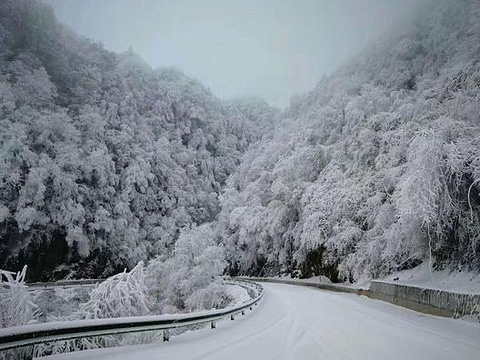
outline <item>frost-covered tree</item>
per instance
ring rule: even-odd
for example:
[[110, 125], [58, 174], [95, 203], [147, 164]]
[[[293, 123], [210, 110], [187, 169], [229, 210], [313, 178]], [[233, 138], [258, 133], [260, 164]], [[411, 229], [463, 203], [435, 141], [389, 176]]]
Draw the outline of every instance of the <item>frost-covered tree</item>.
[[25, 265], [20, 272], [16, 273], [0, 269], [0, 328], [15, 326], [26, 325], [34, 321], [38, 315], [37, 307], [33, 302], [31, 295], [25, 284], [25, 279], [27, 267]]
[[[149, 315], [151, 305], [151, 294], [145, 283], [145, 267], [143, 262], [139, 262], [129, 273], [125, 270], [122, 272], [110, 277], [99, 284], [89, 293], [89, 298], [87, 302], [80, 304], [79, 309], [68, 316], [68, 319], [74, 321], [88, 319], [95, 319]], [[94, 337], [40, 344], [35, 346], [34, 354], [39, 357], [54, 354], [101, 347], [106, 347], [138, 343], [149, 339], [150, 334], [130, 334], [113, 336], [113, 335]]]
[[[27, 266], [24, 266], [21, 271], [16, 273], [0, 269], [0, 328], [16, 326], [22, 326], [36, 322], [39, 316], [38, 306], [33, 301], [32, 293], [28, 290], [25, 281]], [[31, 356], [31, 349], [27, 347], [18, 349], [4, 350], [0, 352], [0, 360], [11, 360], [21, 358], [27, 358]]]
[[90, 292], [88, 301], [80, 306], [77, 316], [81, 318], [90, 319], [120, 317], [149, 315], [150, 311], [149, 309], [151, 298], [150, 300], [149, 290], [146, 286], [145, 281], [144, 265], [142, 261], [129, 272], [125, 271], [109, 278], [99, 284]]
[[155, 293], [157, 304], [161, 312], [190, 311], [215, 308], [225, 305], [228, 300], [224, 283], [221, 277], [227, 264], [224, 258], [223, 248], [218, 245], [213, 230], [206, 224], [192, 229], [183, 231], [175, 245], [173, 256], [167, 259], [160, 257], [152, 260], [147, 269], [147, 282], [149, 289]]

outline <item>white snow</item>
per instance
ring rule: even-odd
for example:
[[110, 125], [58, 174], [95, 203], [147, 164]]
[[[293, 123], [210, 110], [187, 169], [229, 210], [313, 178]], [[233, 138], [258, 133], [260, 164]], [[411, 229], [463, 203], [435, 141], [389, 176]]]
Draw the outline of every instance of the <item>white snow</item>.
[[226, 291], [228, 295], [233, 299], [229, 305], [230, 306], [236, 306], [247, 302], [252, 299], [251, 298], [246, 288], [242, 286], [237, 285], [227, 284], [227, 287]]
[[218, 315], [227, 310], [231, 310], [235, 308], [239, 308], [252, 299], [248, 294], [245, 288], [235, 285], [228, 285], [229, 291], [234, 295], [239, 297], [234, 299], [226, 309], [218, 309], [198, 311], [190, 313], [154, 315], [142, 316], [132, 316], [108, 318], [82, 319], [63, 321], [53, 321], [49, 322], [32, 324], [25, 326], [16, 326], [0, 328], [0, 336], [7, 336], [20, 334], [33, 331], [44, 331], [54, 329], [62, 329], [69, 328], [73, 326], [80, 327], [87, 327], [95, 325], [112, 324], [120, 324], [128, 322], [129, 324], [140, 323], [147, 321], [172, 320], [177, 320], [186, 319], [192, 316], [209, 315]]
[[327, 276], [321, 275], [317, 276], [313, 276], [309, 278], [293, 278], [288, 275], [284, 275], [286, 276], [272, 277], [268, 277], [266, 278], [275, 279], [283, 279], [291, 281], [295, 281], [302, 282], [311, 283], [332, 284], [332, 282]]
[[[415, 286], [426, 288], [443, 290], [460, 293], [475, 294], [480, 294], [480, 274], [478, 274], [466, 271], [455, 271], [447, 270], [430, 272], [428, 265], [428, 263], [424, 263], [413, 269], [407, 270], [390, 275], [383, 279], [383, 281]], [[393, 279], [398, 278], [398, 280]]]
[[264, 283], [265, 293], [264, 299], [254, 312], [248, 312], [245, 317], [238, 316], [236, 321], [225, 320], [218, 323], [215, 331], [207, 328], [173, 337], [170, 342], [108, 349], [100, 349], [54, 356], [50, 360], [59, 359], [91, 360], [95, 359], [110, 360], [151, 359], [201, 360], [288, 359], [302, 360], [317, 359], [397, 359], [401, 360], [414, 359], [432, 360], [453, 359], [480, 359], [480, 324], [424, 315], [385, 303], [354, 295], [328, 292], [310, 288], [279, 284]]

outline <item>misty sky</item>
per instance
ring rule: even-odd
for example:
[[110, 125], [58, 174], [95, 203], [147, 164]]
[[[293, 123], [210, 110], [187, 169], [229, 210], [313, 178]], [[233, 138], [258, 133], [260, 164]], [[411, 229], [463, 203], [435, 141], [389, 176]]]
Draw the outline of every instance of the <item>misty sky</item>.
[[119, 52], [131, 48], [154, 67], [175, 65], [186, 73], [199, 79], [222, 99], [240, 96], [260, 96], [273, 105], [288, 106], [291, 95], [312, 89], [322, 75], [332, 71], [380, 35], [410, 19], [418, 0], [175, 0], [48, 0], [55, 10], [59, 18], [78, 33], [103, 43], [107, 49]]

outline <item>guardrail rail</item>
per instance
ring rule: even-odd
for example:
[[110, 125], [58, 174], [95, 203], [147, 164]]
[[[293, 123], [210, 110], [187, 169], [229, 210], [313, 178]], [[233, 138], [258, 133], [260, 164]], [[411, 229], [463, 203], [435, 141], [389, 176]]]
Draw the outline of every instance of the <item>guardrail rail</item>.
[[253, 306], [257, 305], [263, 296], [263, 286], [250, 281], [236, 280], [232, 283], [253, 287], [256, 292], [256, 296], [248, 302], [232, 307], [223, 309], [187, 314], [161, 315], [117, 318], [81, 320], [75, 322], [69, 321], [50, 322], [23, 326], [12, 327], [0, 329], [0, 350], [6, 350], [43, 343], [88, 337], [157, 330], [163, 330], [163, 341], [169, 341], [169, 329], [201, 324], [210, 323], [212, 328], [216, 327], [216, 321], [229, 316], [232, 321], [237, 314], [244, 315], [246, 309], [253, 310]]
[[26, 283], [27, 290], [31, 291], [45, 289], [43, 290], [47, 290], [57, 288], [79, 287], [86, 286], [93, 286], [102, 282], [107, 279], [82, 279], [80, 280], [63, 280], [48, 282], [44, 282]]

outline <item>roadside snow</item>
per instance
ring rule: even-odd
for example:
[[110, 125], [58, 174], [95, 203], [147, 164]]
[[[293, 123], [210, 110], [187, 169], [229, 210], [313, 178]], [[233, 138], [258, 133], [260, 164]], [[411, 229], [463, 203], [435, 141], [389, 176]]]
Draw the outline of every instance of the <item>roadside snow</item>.
[[317, 276], [315, 276], [308, 278], [303, 279], [297, 278], [293, 278], [287, 277], [289, 281], [290, 280], [301, 282], [314, 283], [328, 284], [332, 284], [331, 280], [328, 277], [321, 275]]
[[34, 300], [33, 301], [38, 307], [40, 314], [39, 321], [42, 322], [58, 321], [65, 320], [79, 308], [80, 304], [88, 301], [89, 293], [93, 287], [92, 286], [78, 285], [77, 286], [61, 287], [60, 286], [45, 288], [40, 287], [30, 290]]
[[[478, 274], [466, 271], [449, 271], [447, 270], [430, 272], [428, 263], [424, 263], [415, 268], [396, 273], [379, 280], [399, 284], [415, 286], [425, 288], [442, 290], [459, 293], [474, 294], [480, 294], [480, 274]], [[399, 280], [393, 280], [397, 278]]]
[[245, 303], [251, 299], [251, 297], [248, 292], [246, 288], [242, 286], [228, 284], [227, 287], [227, 293], [232, 299], [231, 304], [230, 302], [229, 307], [234, 306], [236, 306]]

